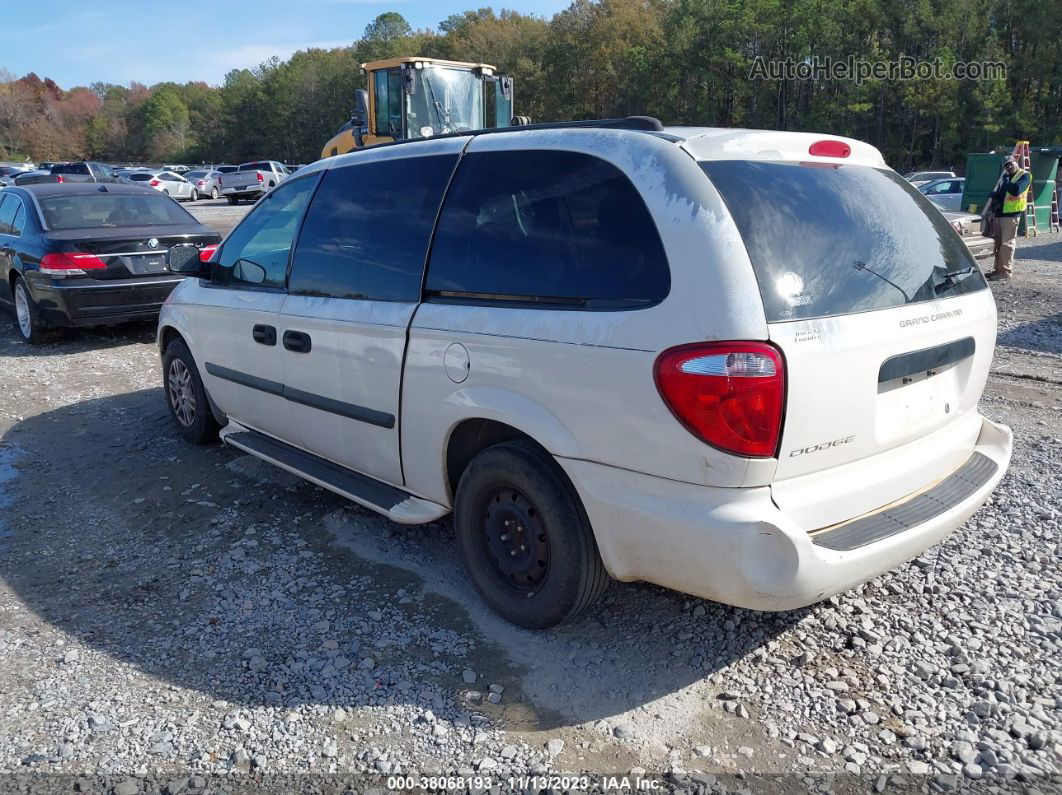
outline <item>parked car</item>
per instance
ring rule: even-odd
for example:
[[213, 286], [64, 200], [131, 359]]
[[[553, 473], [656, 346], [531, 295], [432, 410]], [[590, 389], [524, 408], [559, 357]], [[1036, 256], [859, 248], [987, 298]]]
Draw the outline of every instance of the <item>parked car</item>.
[[919, 191], [925, 195], [928, 199], [943, 210], [960, 211], [965, 179], [961, 178], [949, 178], [926, 183], [918, 187]]
[[186, 165], [163, 165], [162, 170], [168, 171], [182, 175], [183, 175], [192, 169]]
[[221, 165], [211, 166], [211, 170], [220, 172], [221, 173], [231, 173], [237, 171], [240, 167], [236, 165], [232, 165], [225, 164]]
[[283, 165], [275, 161], [254, 161], [241, 164], [236, 172], [222, 173], [221, 180], [221, 194], [228, 199], [229, 204], [236, 204], [242, 199], [256, 200], [288, 176], [288, 172]]
[[221, 172], [210, 170], [199, 170], [197, 171], [191, 171], [184, 175], [187, 180], [194, 184], [199, 196], [214, 199], [219, 198], [220, 194], [221, 184], [220, 180]]
[[143, 169], [128, 174], [123, 178], [131, 183], [152, 188], [176, 200], [197, 201], [199, 197], [199, 192], [195, 185], [184, 177], [169, 171]]
[[903, 176], [916, 187], [918, 187], [928, 182], [943, 179], [956, 177], [953, 171], [923, 171], [919, 172], [912, 172]]
[[[40, 181], [39, 177], [50, 177], [50, 171], [37, 170], [33, 170], [15, 174], [9, 177], [5, 178], [8, 183], [12, 185], [19, 185], [34, 184]], [[42, 181], [53, 182], [55, 180], [48, 179]]]
[[403, 523], [429, 522], [453, 512], [458, 546], [474, 584], [496, 612], [525, 627], [550, 627], [586, 611], [612, 579], [647, 581], [709, 599], [759, 610], [787, 610], [822, 600], [901, 564], [945, 537], [985, 502], [1011, 460], [1011, 431], [977, 413], [995, 345], [996, 309], [988, 284], [953, 228], [865, 142], [804, 133], [667, 128], [652, 120], [631, 119], [596, 128], [585, 123], [414, 140], [321, 160], [280, 184], [252, 208], [205, 267], [190, 251], [172, 250], [174, 272], [190, 273], [161, 311], [158, 334], [167, 400], [178, 433], [197, 443], [219, 430], [223, 441]]
[[47, 173], [38, 173], [30, 177], [26, 175], [19, 175], [22, 177], [16, 184], [20, 185], [52, 182], [57, 183], [74, 182], [111, 183], [118, 181], [109, 165], [93, 161], [80, 161], [59, 163], [53, 164]]
[[56, 163], [51, 161], [42, 161], [36, 165], [36, 170], [46, 171], [50, 171], [52, 166], [56, 165]]
[[0, 165], [0, 186], [8, 186], [14, 184], [14, 180], [17, 176], [30, 173], [33, 170], [17, 165]]
[[952, 212], [944, 211], [943, 215], [958, 233], [977, 261], [994, 258], [995, 240], [982, 234], [982, 219], [980, 215], [964, 212]]
[[32, 344], [40, 343], [55, 327], [107, 325], [156, 316], [163, 302], [181, 278], [166, 269], [166, 255], [171, 246], [182, 245], [209, 253], [221, 236], [199, 223], [181, 207], [146, 188], [120, 184], [46, 183], [8, 188], [0, 192], [0, 303], [15, 309], [18, 329], [23, 339]]

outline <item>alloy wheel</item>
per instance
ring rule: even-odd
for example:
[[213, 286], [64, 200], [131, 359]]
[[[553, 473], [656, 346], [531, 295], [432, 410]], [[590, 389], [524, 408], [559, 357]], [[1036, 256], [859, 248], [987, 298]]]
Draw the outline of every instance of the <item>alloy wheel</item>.
[[189, 427], [195, 422], [197, 406], [192, 376], [184, 362], [179, 358], [174, 358], [170, 364], [167, 380], [170, 403], [178, 422], [185, 427]]
[[25, 287], [20, 284], [16, 287], [15, 294], [15, 306], [17, 319], [20, 331], [27, 340], [32, 336], [32, 320], [28, 297], [25, 291]]

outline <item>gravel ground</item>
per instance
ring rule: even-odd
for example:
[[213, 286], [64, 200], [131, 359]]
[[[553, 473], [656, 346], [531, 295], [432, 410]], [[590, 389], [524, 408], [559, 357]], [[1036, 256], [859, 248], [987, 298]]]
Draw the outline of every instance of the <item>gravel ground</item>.
[[[151, 326], [84, 332], [37, 350], [23, 346], [10, 326], [0, 331], [0, 660], [0, 773], [97, 776], [84, 785], [120, 792], [273, 785], [283, 789], [335, 783], [334, 774], [507, 776], [571, 771], [664, 778], [670, 786], [805, 790], [832, 772], [834, 790], [858, 792], [906, 781], [946, 789], [986, 783], [1062, 792], [1062, 576], [1058, 564], [1062, 522], [1062, 237], [1022, 240], [1016, 279], [993, 287], [1000, 309], [1000, 347], [981, 410], [1011, 425], [1017, 442], [1011, 471], [988, 504], [948, 540], [905, 567], [812, 609], [762, 615], [639, 584], [616, 584], [582, 623], [541, 634], [515, 629], [487, 612], [460, 572], [449, 520], [414, 528], [398, 526], [228, 447], [191, 448], [173, 435], [163, 402]], [[192, 206], [209, 223], [232, 223], [247, 207]]]

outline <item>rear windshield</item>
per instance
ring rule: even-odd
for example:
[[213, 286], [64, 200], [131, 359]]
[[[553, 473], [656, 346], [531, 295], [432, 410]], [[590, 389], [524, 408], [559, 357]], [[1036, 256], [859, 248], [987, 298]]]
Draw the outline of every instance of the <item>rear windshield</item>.
[[72, 163], [70, 164], [63, 164], [52, 166], [51, 171], [52, 174], [88, 175], [90, 172], [88, 166], [83, 163]]
[[840, 315], [889, 308], [986, 289], [986, 283], [963, 242], [937, 207], [895, 172], [864, 166], [742, 161], [709, 161], [700, 164], [723, 197], [744, 240], [756, 274], [768, 321], [774, 322]]
[[197, 179], [206, 176], [207, 172], [203, 171], [194, 171], [190, 172], [186, 172], [184, 175], [185, 178], [190, 180], [193, 179]]
[[55, 230], [106, 227], [187, 224], [195, 223], [194, 218], [170, 198], [160, 194], [136, 195], [85, 194], [47, 197], [39, 200], [48, 228]]
[[257, 162], [255, 163], [242, 164], [238, 167], [240, 171], [257, 170], [262, 169], [267, 170], [271, 170], [270, 162]]

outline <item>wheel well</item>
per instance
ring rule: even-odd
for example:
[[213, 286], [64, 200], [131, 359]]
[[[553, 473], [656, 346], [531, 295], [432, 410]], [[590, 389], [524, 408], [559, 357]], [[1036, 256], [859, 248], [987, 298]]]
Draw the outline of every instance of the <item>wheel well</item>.
[[446, 458], [446, 471], [451, 494], [456, 493], [458, 482], [465, 469], [475, 456], [484, 449], [503, 442], [519, 439], [528, 441], [542, 448], [535, 440], [518, 429], [500, 422], [484, 419], [469, 419], [463, 421], [452, 431], [447, 445]]
[[163, 331], [162, 331], [160, 343], [161, 351], [164, 352], [172, 341], [178, 339], [183, 340], [182, 336], [174, 327], [165, 327]]
[[15, 282], [22, 275], [17, 271], [13, 269], [9, 273], [8, 279], [9, 281], [9, 286], [13, 296], [14, 290]]

